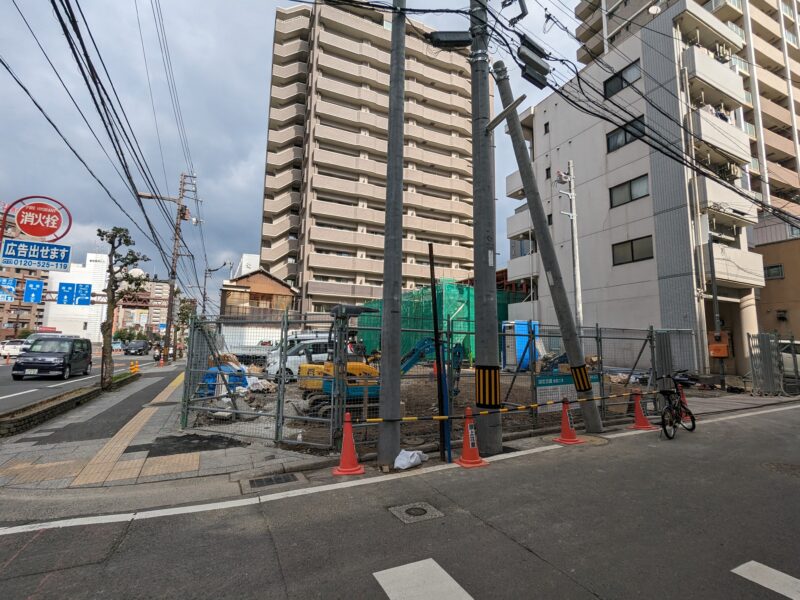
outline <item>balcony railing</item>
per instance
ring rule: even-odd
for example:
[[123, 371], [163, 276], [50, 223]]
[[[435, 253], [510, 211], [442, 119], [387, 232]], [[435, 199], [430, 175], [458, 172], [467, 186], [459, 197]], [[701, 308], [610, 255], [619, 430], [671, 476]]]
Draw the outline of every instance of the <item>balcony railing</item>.
[[745, 97], [747, 104], [752, 105], [752, 92], [748, 91], [745, 91]]
[[753, 173], [760, 173], [760, 164], [758, 158], [753, 157], [755, 158], [751, 158], [750, 165], [750, 172]]
[[784, 15], [794, 20], [794, 13], [791, 7], [785, 3], [781, 2], [781, 8]]
[[754, 125], [748, 122], [744, 122], [743, 124], [743, 128], [744, 130], [751, 138], [756, 139], [756, 130]]
[[731, 64], [741, 72], [747, 75], [750, 75], [750, 67], [749, 63], [742, 58], [735, 55], [731, 57]]
[[704, 8], [713, 12], [718, 8], [723, 5], [727, 4], [736, 8], [740, 11], [742, 11], [742, 0], [712, 0], [705, 4]]
[[730, 21], [726, 23], [728, 27], [738, 34], [740, 37], [744, 38], [745, 36], [745, 32], [743, 28], [735, 23]]
[[793, 32], [787, 29], [785, 33], [786, 33], [786, 38], [789, 43], [796, 47], [800, 47], [800, 44], [798, 43], [798, 39], [797, 35]]

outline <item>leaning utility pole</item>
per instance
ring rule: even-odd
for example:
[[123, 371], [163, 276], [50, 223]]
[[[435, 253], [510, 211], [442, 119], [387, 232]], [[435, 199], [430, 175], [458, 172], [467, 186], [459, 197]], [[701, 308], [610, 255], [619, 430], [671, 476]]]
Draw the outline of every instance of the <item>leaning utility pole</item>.
[[212, 273], [216, 272], [220, 270], [226, 266], [228, 266], [228, 262], [226, 260], [221, 266], [214, 269], [206, 268], [204, 274], [204, 278], [202, 292], [202, 310], [201, 315], [204, 319], [206, 316], [207, 294], [207, 283]]
[[576, 328], [580, 336], [582, 329], [583, 317], [579, 249], [576, 203], [574, 165], [573, 160], [568, 160], [567, 181], [559, 181], [559, 183], [568, 183], [569, 187], [569, 192], [558, 191], [559, 193], [567, 195], [569, 199], [569, 212], [561, 212], [570, 218], [571, 226], [571, 238], [573, 277], [574, 290], [575, 316]]
[[[476, 406], [483, 409], [500, 409], [498, 323], [495, 254], [496, 250], [496, 224], [492, 145], [492, 134], [488, 127], [490, 116], [490, 102], [487, 12], [485, 0], [470, 0], [470, 29], [472, 40], [470, 58], [471, 70], [473, 192], [473, 206], [475, 330], [476, 363], [475, 367], [476, 391]], [[477, 420], [479, 450], [482, 455], [493, 455], [502, 453], [502, 423], [500, 413], [492, 413]]]
[[[589, 398], [592, 394], [592, 388], [580, 340], [569, 304], [555, 249], [547, 223], [547, 219], [533, 172], [532, 161], [525, 142], [522, 127], [516, 110], [504, 111], [509, 132], [520, 173], [532, 222], [543, 264], [563, 342], [579, 399]], [[494, 72], [502, 103], [505, 108], [513, 105], [514, 101], [506, 67], [502, 61], [496, 61], [494, 65]], [[598, 433], [604, 431], [596, 401], [592, 400], [580, 403], [587, 432]]]
[[180, 254], [181, 230], [181, 222], [188, 219], [188, 212], [183, 202], [187, 191], [194, 191], [188, 188], [194, 186], [195, 176], [182, 173], [180, 177], [179, 192], [178, 197], [157, 196], [140, 192], [139, 197], [149, 199], [155, 199], [164, 201], [173, 202], [177, 205], [177, 209], [173, 235], [173, 244], [169, 277], [169, 285], [166, 330], [162, 356], [169, 362], [169, 348], [173, 346], [173, 330], [175, 293], [177, 277], [177, 267]]
[[[405, 0], [395, 0], [392, 21], [387, 158], [387, 177], [384, 238], [384, 271], [381, 338], [381, 355], [379, 416], [384, 419], [397, 419], [401, 418], [400, 403], [401, 379], [400, 367], [401, 357], [401, 331], [403, 212], [404, 116], [405, 50]], [[377, 463], [382, 467], [391, 467], [400, 451], [400, 424], [398, 420], [380, 423]]]

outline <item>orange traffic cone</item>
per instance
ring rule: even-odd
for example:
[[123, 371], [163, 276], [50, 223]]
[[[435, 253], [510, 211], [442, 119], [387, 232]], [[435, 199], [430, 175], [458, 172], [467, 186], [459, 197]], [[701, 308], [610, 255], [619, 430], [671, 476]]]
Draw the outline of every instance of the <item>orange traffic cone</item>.
[[131, 360], [130, 362], [129, 369], [130, 372], [133, 373], [135, 372], [134, 361]]
[[488, 462], [480, 458], [477, 446], [477, 438], [471, 408], [467, 406], [466, 411], [465, 423], [461, 456], [455, 462], [461, 466], [467, 468], [472, 468], [484, 466], [489, 466]]
[[567, 445], [572, 445], [585, 443], [585, 440], [578, 438], [575, 430], [572, 424], [568, 406], [569, 402], [565, 398], [562, 403], [561, 435], [553, 440], [555, 442]]
[[333, 469], [332, 474], [336, 476], [353, 475], [360, 475], [365, 473], [363, 466], [358, 463], [358, 459], [355, 448], [352, 426], [351, 415], [346, 411], [344, 424], [342, 449], [339, 467]]
[[652, 425], [644, 414], [641, 403], [641, 392], [638, 390], [633, 393], [633, 398], [635, 409], [635, 416], [634, 425], [628, 427], [627, 429], [648, 431], [658, 429], [658, 427]]
[[[680, 398], [681, 406], [686, 409], [688, 409], [688, 405], [685, 393], [682, 385], [678, 384], [678, 390]], [[691, 419], [685, 412], [682, 420], [685, 422], [690, 422]]]

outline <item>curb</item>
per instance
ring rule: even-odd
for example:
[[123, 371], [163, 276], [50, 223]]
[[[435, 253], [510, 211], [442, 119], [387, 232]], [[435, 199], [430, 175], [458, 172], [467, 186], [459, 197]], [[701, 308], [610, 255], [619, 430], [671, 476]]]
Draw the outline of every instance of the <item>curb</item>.
[[[42, 400], [32, 405], [0, 414], [0, 438], [16, 435], [41, 424], [55, 417], [90, 401], [103, 393], [99, 385], [71, 390], [50, 398]], [[112, 384], [111, 391], [114, 391], [136, 380], [141, 376], [137, 373], [120, 379]]]

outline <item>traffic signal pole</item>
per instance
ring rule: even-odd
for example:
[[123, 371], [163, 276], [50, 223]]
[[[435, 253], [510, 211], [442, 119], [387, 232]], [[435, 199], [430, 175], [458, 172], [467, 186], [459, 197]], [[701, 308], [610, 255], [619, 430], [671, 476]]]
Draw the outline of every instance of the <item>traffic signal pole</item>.
[[[564, 345], [579, 399], [592, 397], [592, 390], [584, 355], [557, 258], [555, 249], [534, 175], [531, 158], [525, 142], [521, 123], [516, 109], [506, 112], [506, 120], [520, 174], [540, 254]], [[503, 107], [511, 106], [514, 101], [506, 67], [502, 61], [496, 61], [494, 65], [494, 73]], [[587, 432], [599, 433], [604, 430], [596, 401], [591, 400], [580, 403]]]
[[[485, 0], [470, 0], [470, 29], [472, 40], [470, 57], [471, 69], [472, 125], [474, 273], [475, 317], [475, 369], [476, 407], [483, 409], [500, 409], [499, 329], [498, 324], [496, 278], [496, 227], [492, 133], [488, 126], [490, 119], [490, 102], [487, 12]], [[486, 456], [502, 453], [502, 423], [500, 413], [492, 413], [476, 420], [478, 442], [480, 454]]]

